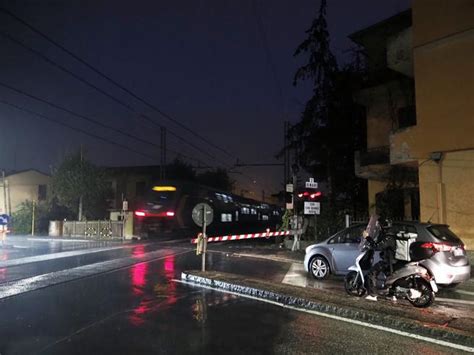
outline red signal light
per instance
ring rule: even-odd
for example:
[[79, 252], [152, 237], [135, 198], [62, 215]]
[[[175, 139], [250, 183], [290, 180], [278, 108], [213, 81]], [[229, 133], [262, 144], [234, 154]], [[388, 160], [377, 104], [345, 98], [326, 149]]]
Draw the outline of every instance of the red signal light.
[[143, 211], [135, 211], [135, 215], [138, 217], [145, 217], [146, 215], [147, 214]]
[[314, 193], [313, 192], [310, 196], [312, 200], [313, 199], [322, 195], [323, 194], [319, 191]]

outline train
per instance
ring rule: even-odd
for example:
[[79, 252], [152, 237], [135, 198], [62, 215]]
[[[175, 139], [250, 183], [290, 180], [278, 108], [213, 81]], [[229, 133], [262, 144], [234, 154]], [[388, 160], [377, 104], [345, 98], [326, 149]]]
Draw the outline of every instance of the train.
[[169, 235], [176, 237], [192, 237], [197, 235], [202, 229], [205, 211], [207, 229], [206, 234], [210, 236], [259, 232], [269, 229], [274, 230], [281, 225], [284, 211], [282, 207], [250, 199], [202, 185], [191, 182], [179, 181], [161, 181], [149, 188], [142, 200], [138, 202], [134, 211], [134, 234], [141, 238], [151, 238]]

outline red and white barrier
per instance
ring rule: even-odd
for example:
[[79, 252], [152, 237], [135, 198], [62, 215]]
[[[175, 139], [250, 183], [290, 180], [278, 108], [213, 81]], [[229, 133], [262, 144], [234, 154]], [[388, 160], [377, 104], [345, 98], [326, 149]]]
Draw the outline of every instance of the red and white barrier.
[[[292, 232], [290, 231], [283, 231], [279, 232], [268, 232], [248, 234], [232, 235], [221, 236], [213, 237], [209, 237], [207, 238], [207, 242], [219, 242], [224, 241], [241, 240], [248, 239], [263, 238], [267, 238], [275, 236], [284, 236], [292, 234]], [[195, 238], [191, 240], [191, 243], [196, 244], [198, 239], [196, 238]]]

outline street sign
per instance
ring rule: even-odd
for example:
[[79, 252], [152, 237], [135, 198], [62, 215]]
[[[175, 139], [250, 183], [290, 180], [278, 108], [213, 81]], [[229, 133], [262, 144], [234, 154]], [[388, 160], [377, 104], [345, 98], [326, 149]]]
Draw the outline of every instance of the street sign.
[[308, 188], [317, 189], [318, 187], [318, 183], [314, 181], [314, 178], [309, 178], [309, 182], [308, 180], [305, 184], [305, 187]]
[[293, 184], [287, 184], [286, 187], [286, 192], [288, 192], [292, 193], [294, 191], [293, 188]]
[[292, 210], [293, 208], [293, 203], [286, 203], [286, 209], [288, 210]]
[[5, 214], [1, 214], [0, 217], [0, 225], [8, 225], [10, 217], [8, 216], [10, 215]]
[[206, 203], [199, 203], [193, 208], [192, 213], [192, 218], [195, 223], [200, 227], [202, 227], [204, 218], [203, 217], [204, 207], [206, 210], [206, 226], [208, 226], [212, 223], [214, 215], [213, 214], [213, 209]]
[[313, 202], [305, 201], [304, 204], [304, 214], [307, 215], [319, 215], [320, 213], [320, 202]]

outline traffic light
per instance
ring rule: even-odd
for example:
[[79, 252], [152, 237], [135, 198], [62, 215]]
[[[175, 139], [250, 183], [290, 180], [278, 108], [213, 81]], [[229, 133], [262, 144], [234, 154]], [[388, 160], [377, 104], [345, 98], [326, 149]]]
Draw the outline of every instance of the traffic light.
[[321, 196], [323, 196], [322, 195], [321, 191], [302, 191], [304, 192], [299, 192], [297, 196], [299, 197], [297, 198], [308, 200], [313, 200]]

